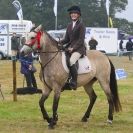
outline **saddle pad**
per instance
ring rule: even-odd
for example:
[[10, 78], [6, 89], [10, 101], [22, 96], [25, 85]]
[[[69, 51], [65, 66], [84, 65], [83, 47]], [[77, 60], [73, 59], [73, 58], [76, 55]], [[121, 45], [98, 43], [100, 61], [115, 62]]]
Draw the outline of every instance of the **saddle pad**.
[[[83, 56], [85, 57], [79, 59], [78, 62], [79, 63], [78, 74], [82, 74], [89, 73], [91, 70], [91, 64], [87, 56]], [[66, 63], [66, 56], [64, 52], [62, 52], [62, 63], [64, 68], [67, 73], [69, 73], [69, 71], [68, 67]]]

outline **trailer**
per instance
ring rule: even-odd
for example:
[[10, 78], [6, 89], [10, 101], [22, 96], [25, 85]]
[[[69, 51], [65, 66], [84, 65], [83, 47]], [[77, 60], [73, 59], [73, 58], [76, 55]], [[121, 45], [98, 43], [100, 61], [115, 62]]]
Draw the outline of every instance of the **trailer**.
[[31, 27], [32, 29], [32, 22], [27, 20], [21, 20], [23, 21], [17, 20], [0, 20], [0, 59], [2, 59], [6, 57], [10, 57], [11, 55], [11, 38], [13, 33], [15, 32], [18, 38], [19, 43], [21, 38], [24, 34], [24, 36], [29, 32], [30, 32]]
[[97, 40], [98, 44], [97, 46], [97, 50], [99, 50], [105, 53], [110, 54], [115, 54], [113, 53], [117, 54], [118, 48], [118, 29], [116, 28], [100, 28], [90, 27], [86, 27], [86, 33], [85, 37], [86, 35], [85, 41], [87, 45], [87, 49], [89, 49], [89, 47], [88, 43], [91, 38], [92, 37]]

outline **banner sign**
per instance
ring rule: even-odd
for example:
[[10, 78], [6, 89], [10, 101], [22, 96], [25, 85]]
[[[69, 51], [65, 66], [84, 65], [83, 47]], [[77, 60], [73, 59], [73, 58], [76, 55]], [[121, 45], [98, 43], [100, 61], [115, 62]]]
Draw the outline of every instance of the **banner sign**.
[[[97, 46], [97, 50], [105, 51], [107, 53], [117, 53], [118, 41], [118, 29], [116, 28], [100, 28], [90, 27], [86, 27], [86, 39], [87, 45], [89, 41], [92, 37], [97, 40], [98, 44]], [[88, 46], [89, 48], [89, 45]]]
[[27, 32], [31, 31], [28, 29], [31, 29], [32, 24], [29, 20], [29, 22], [25, 21], [22, 21], [22, 23], [19, 21], [20, 22], [16, 21], [10, 21], [9, 24], [9, 32], [13, 33], [12, 32], [20, 33], [25, 32], [23, 33]]
[[18, 0], [14, 0], [12, 4], [13, 4], [16, 9], [19, 20], [21, 20], [22, 22], [23, 18], [23, 14], [21, 5], [19, 1]]

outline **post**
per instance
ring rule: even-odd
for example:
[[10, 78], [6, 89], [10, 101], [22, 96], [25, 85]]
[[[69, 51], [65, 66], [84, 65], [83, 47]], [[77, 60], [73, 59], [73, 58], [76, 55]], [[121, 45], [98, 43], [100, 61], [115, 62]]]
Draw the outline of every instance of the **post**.
[[55, 24], [55, 30], [57, 30], [57, 17], [56, 15]]
[[109, 18], [107, 18], [108, 20], [107, 24], [108, 22], [108, 29], [110, 27], [109, 24], [109, 19], [110, 13], [109, 12], [110, 4], [110, 0], [106, 0], [105, 6], [106, 6], [107, 17]]
[[54, 8], [53, 8], [55, 16], [55, 30], [57, 30], [57, 10], [58, 4], [58, 0], [54, 0]]
[[107, 21], [108, 25], [108, 29], [110, 27], [109, 16], [108, 17], [108, 23]]
[[17, 97], [16, 88], [16, 60], [12, 60], [13, 72], [13, 101], [17, 101]]
[[1, 95], [4, 101], [4, 96], [1, 89], [1, 83], [0, 85], [0, 89]]
[[7, 25], [7, 57], [8, 59], [10, 55], [9, 52], [10, 54], [10, 50], [9, 45], [10, 47], [9, 38], [10, 34], [9, 33], [9, 22]]

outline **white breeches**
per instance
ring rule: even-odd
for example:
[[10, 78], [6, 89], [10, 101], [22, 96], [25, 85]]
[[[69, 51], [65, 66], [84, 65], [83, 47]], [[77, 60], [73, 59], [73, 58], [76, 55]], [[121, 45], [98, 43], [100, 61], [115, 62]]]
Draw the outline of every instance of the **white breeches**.
[[81, 56], [81, 54], [77, 52], [76, 52], [72, 53], [72, 54], [70, 58], [70, 66], [74, 65], [76, 62]]

